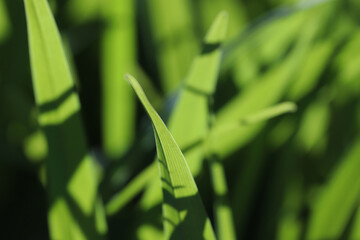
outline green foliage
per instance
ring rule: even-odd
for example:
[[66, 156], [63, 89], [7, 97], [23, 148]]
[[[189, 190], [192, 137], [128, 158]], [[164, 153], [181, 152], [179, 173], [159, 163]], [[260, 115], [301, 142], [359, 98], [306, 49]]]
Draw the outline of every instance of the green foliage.
[[[80, 104], [65, 56], [60, 37], [49, 7], [46, 1], [25, 0], [29, 38], [29, 44], [35, 96], [40, 113], [38, 118], [39, 124], [45, 132], [49, 149], [46, 164], [46, 185], [48, 192], [49, 204], [48, 217], [50, 234], [52, 239], [77, 239], [100, 238], [106, 231], [106, 224], [99, 229], [94, 217], [99, 214], [95, 208], [102, 208], [101, 204], [95, 205], [99, 200], [97, 194], [97, 179], [92, 158], [89, 154], [86, 146], [86, 142], [80, 115]], [[104, 214], [98, 218], [104, 222]]]
[[201, 238], [206, 239], [215, 239], [211, 224], [203, 207], [198, 191], [197, 187], [191, 173], [184, 156], [171, 134], [157, 113], [153, 108], [146, 97], [141, 87], [136, 80], [131, 76], [127, 74], [126, 78], [133, 88], [152, 121], [156, 140], [157, 152], [163, 195], [163, 219], [165, 235], [166, 239], [197, 239]]
[[[256, 1], [234, 0], [179, 0], [125, 1], [107, 0], [24, 0], [25, 6], [18, 1], [0, 0], [0, 213], [5, 219], [2, 224], [2, 236], [6, 239], [163, 239], [213, 239], [320, 240], [329, 239], [356, 240], [360, 238], [359, 181], [357, 176], [360, 154], [359, 150], [360, 92], [359, 4], [357, 0], [324, 0], [316, 1], [272, 0]], [[131, 84], [145, 109], [138, 105]], [[127, 76], [131, 86], [122, 78], [128, 72], [136, 77]]]
[[[120, 81], [126, 72], [134, 70], [135, 66], [136, 49], [135, 26], [135, 0], [118, 1], [115, 0], [103, 2], [103, 13], [105, 20], [106, 27], [103, 34], [102, 47], [102, 62], [103, 82], [102, 86], [103, 106], [103, 143], [106, 154], [110, 157], [116, 159], [122, 156], [129, 148], [132, 145], [135, 134], [135, 108], [134, 99], [130, 88], [124, 81]], [[124, 23], [123, 19], [128, 19]]]

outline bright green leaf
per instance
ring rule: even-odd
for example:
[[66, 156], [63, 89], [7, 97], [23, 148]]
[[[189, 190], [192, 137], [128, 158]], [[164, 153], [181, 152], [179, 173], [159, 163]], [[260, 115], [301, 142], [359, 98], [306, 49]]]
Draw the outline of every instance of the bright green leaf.
[[80, 103], [74, 85], [62, 45], [61, 39], [49, 6], [46, 0], [25, 0], [32, 74], [36, 103], [40, 111], [39, 118], [40, 125], [44, 131], [48, 142], [48, 157], [46, 161], [47, 185], [49, 204], [48, 218], [50, 234], [52, 239], [103, 239], [103, 233], [95, 223], [95, 215], [100, 212], [95, 210], [97, 195], [97, 180], [93, 160], [88, 152], [80, 114]]
[[163, 192], [163, 219], [165, 235], [167, 239], [215, 239], [211, 225], [204, 208], [196, 185], [186, 161], [180, 149], [169, 131], [159, 116], [148, 101], [141, 87], [136, 80], [131, 76], [127, 74], [126, 78], [130, 83], [146, 110], [152, 120], [158, 155], [158, 159]]

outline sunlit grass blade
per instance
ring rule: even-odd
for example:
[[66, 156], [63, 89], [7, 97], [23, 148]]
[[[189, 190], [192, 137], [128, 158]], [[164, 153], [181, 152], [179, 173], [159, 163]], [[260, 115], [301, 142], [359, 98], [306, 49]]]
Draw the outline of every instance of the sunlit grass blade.
[[228, 189], [226, 181], [225, 171], [223, 165], [221, 161], [215, 157], [210, 157], [209, 162], [210, 168], [211, 178], [213, 189], [215, 196], [214, 202], [215, 219], [215, 223], [217, 234], [218, 239], [223, 240], [236, 240], [235, 228], [233, 220], [233, 213], [230, 207], [229, 202], [227, 195], [228, 193]]
[[308, 233], [306, 239], [340, 239], [355, 210], [358, 205], [358, 199], [360, 192], [360, 181], [358, 169], [360, 168], [360, 142], [358, 139], [351, 147], [348, 152], [339, 163], [340, 164], [334, 172], [325, 187], [321, 190], [320, 195], [312, 207], [312, 214], [309, 223]]
[[213, 23], [204, 39], [202, 51], [194, 60], [184, 82], [184, 86], [181, 89], [178, 100], [170, 117], [168, 125], [176, 141], [181, 149], [188, 149], [192, 147], [195, 147], [186, 151], [185, 155], [193, 175], [197, 175], [201, 168], [204, 156], [201, 148], [197, 148], [195, 146], [201, 142], [208, 135], [210, 116], [212, 109], [209, 109], [216, 86], [219, 73], [222, 54], [222, 44], [226, 37], [228, 21], [228, 14], [222, 11], [216, 18]]
[[[205, 37], [203, 45], [203, 50], [195, 59], [180, 91], [178, 99], [169, 121], [169, 128], [181, 149], [187, 149], [185, 155], [193, 175], [197, 175], [201, 169], [204, 158], [204, 153], [202, 148], [198, 147], [188, 149], [192, 146], [198, 146], [208, 133], [209, 109], [209, 98], [213, 95], [216, 85], [222, 53], [221, 45], [226, 36], [226, 32], [228, 19], [228, 13], [222, 12], [217, 17], [209, 31]], [[107, 208], [110, 212], [114, 212], [115, 210], [110, 211], [109, 208], [114, 209], [114, 206], [122, 206], [129, 201], [145, 187], [156, 175], [156, 170], [153, 166], [149, 166], [128, 186], [111, 200], [111, 207]], [[161, 202], [161, 196], [154, 192], [157, 188], [152, 186], [159, 184], [155, 179], [147, 189], [143, 198], [142, 205], [146, 209]], [[137, 191], [129, 189], [135, 184]], [[153, 168], [151, 176], [149, 168]], [[186, 116], [194, 116], [190, 119]], [[141, 187], [139, 183], [143, 184]]]
[[[106, 229], [104, 219], [104, 215], [100, 216], [99, 211], [95, 211], [97, 198], [97, 180], [93, 160], [88, 152], [80, 114], [80, 104], [78, 96], [74, 89], [74, 85], [62, 45], [60, 36], [50, 9], [46, 0], [25, 0], [25, 5], [28, 28], [30, 56], [34, 90], [36, 103], [40, 111], [38, 119], [40, 125], [44, 131], [48, 142], [48, 156], [46, 162], [46, 184], [49, 202], [48, 219], [51, 239], [103, 239]], [[96, 223], [95, 218], [102, 219], [101, 229]]]
[[132, 90], [128, 84], [121, 80], [126, 72], [133, 71], [135, 67], [136, 56], [135, 1], [131, 0], [122, 1], [110, 0], [103, 5], [103, 13], [105, 21], [105, 28], [102, 43], [102, 73], [103, 79], [102, 83], [103, 114], [102, 118], [103, 130], [103, 144], [104, 150], [107, 156], [114, 159], [121, 157], [126, 152], [133, 142], [135, 131], [135, 101]]
[[157, 148], [159, 166], [163, 192], [163, 219], [165, 235], [167, 239], [215, 239], [211, 224], [204, 209], [197, 187], [184, 157], [180, 149], [169, 131], [157, 113], [153, 108], [147, 99], [141, 87], [136, 80], [131, 76], [127, 74], [126, 78], [129, 82], [143, 105], [152, 121], [153, 125]]
[[271, 107], [270, 107], [266, 109], [250, 115], [243, 118], [239, 121], [243, 124], [253, 124], [258, 122], [267, 120], [286, 113], [291, 113], [296, 111], [297, 107], [295, 103], [291, 102], [284, 102]]

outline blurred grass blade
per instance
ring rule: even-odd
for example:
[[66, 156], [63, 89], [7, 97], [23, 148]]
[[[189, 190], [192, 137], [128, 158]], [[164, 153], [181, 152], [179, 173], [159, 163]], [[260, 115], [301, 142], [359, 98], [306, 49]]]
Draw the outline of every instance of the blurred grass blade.
[[332, 53], [333, 53], [334, 45], [333, 41], [325, 41], [314, 45], [307, 56], [307, 59], [299, 72], [299, 75], [294, 83], [290, 88], [288, 94], [290, 98], [295, 101], [300, 99], [311, 91], [316, 85], [320, 78], [320, 76], [325, 69]]
[[106, 213], [110, 216], [116, 213], [120, 210], [144, 188], [155, 176], [157, 172], [157, 166], [154, 161], [154, 164], [152, 164], [139, 174], [127, 185], [126, 185], [124, 189], [114, 196], [106, 205]]
[[10, 34], [11, 27], [9, 17], [7, 11], [6, 5], [5, 4], [5, 0], [0, 0], [0, 44], [4, 39], [5, 41], [6, 37]]
[[215, 157], [210, 157], [209, 161], [211, 177], [212, 184], [215, 196], [215, 203], [214, 205], [216, 221], [215, 220], [218, 239], [223, 240], [235, 240], [236, 238], [235, 230], [233, 220], [233, 216], [231, 208], [230, 208], [227, 195], [228, 195], [228, 189], [226, 181], [225, 171], [223, 165], [221, 161]]
[[97, 196], [97, 180], [92, 158], [88, 153], [87, 147], [80, 115], [80, 105], [78, 96], [74, 89], [74, 85], [57, 28], [50, 9], [46, 0], [25, 0], [25, 4], [28, 27], [29, 45], [34, 89], [36, 102], [40, 111], [39, 120], [40, 126], [44, 129], [48, 143], [48, 157], [46, 162], [47, 178], [47, 186], [49, 201], [48, 219], [51, 239], [102, 239], [106, 229], [102, 220], [102, 228], [95, 224], [95, 216], [104, 220], [104, 216], [99, 216], [95, 208]]
[[210, 221], [207, 216], [200, 197], [197, 187], [184, 157], [180, 149], [172, 136], [159, 116], [148, 101], [141, 87], [135, 79], [131, 76], [127, 74], [126, 78], [130, 83], [146, 110], [152, 120], [157, 147], [158, 157], [163, 193], [163, 220], [166, 239], [215, 239]]
[[283, 114], [288, 113], [294, 112], [298, 109], [297, 108], [296, 104], [292, 102], [284, 102], [271, 107], [257, 113], [255, 113], [240, 120], [242, 124], [253, 124], [258, 122], [267, 120]]
[[312, 211], [312, 215], [310, 219], [308, 233], [306, 239], [312, 240], [313, 239], [340, 239], [357, 206], [360, 192], [360, 181], [358, 168], [360, 168], [360, 140], [357, 140], [353, 145], [349, 151], [344, 157], [340, 164], [332, 175], [329, 181], [320, 194], [321, 194], [313, 206]]
[[304, 58], [317, 31], [319, 26], [315, 25], [311, 25], [309, 21], [303, 35], [298, 39], [295, 47], [286, 59], [265, 73], [258, 81], [247, 88], [235, 97], [217, 113], [217, 119], [211, 131], [211, 136], [208, 141], [215, 140], [216, 144], [208, 143], [213, 146], [206, 146], [211, 148], [213, 152], [221, 158], [225, 157], [251, 140], [263, 127], [264, 123], [260, 122], [241, 128], [237, 128], [230, 134], [224, 130], [224, 127], [228, 128], [227, 123], [243, 118], [263, 109], [275, 104], [284, 96], [292, 78], [299, 64], [303, 63]]
[[[217, 126], [217, 131], [215, 136], [220, 135], [226, 135], [238, 130], [249, 128], [270, 119], [281, 115], [287, 113], [292, 113], [296, 111], [297, 107], [295, 103], [291, 102], [283, 102], [267, 108], [258, 112], [256, 112], [238, 120], [230, 120], [222, 124]], [[210, 135], [210, 137], [206, 139], [206, 144], [210, 144], [214, 141], [216, 141], [215, 137]], [[213, 150], [212, 145], [208, 145], [206, 149], [209, 152], [206, 154], [211, 154]]]
[[102, 1], [100, 0], [73, 0], [71, 1], [67, 1], [66, 4], [66, 9], [70, 20], [78, 24], [81, 24], [92, 20], [99, 17], [100, 13], [99, 9]]
[[103, 83], [102, 87], [103, 111], [103, 142], [104, 150], [107, 156], [112, 159], [117, 159], [123, 155], [133, 143], [135, 131], [135, 117], [136, 111], [135, 100], [131, 88], [125, 81], [121, 81], [126, 72], [133, 71], [135, 67], [136, 56], [135, 21], [135, 1], [131, 0], [120, 1], [114, 0], [108, 0], [103, 3], [103, 13], [105, 21], [105, 28], [102, 43], [102, 69]]
[[165, 0], [153, 0], [147, 2], [149, 18], [149, 26], [152, 32], [153, 37], [152, 41], [155, 46], [155, 52], [151, 54], [157, 57], [155, 60], [158, 64], [161, 81], [161, 85], [164, 92], [168, 94], [175, 90], [180, 84], [196, 53], [198, 48], [195, 36], [193, 18], [191, 14], [191, 6], [189, 0], [175, 0], [171, 1]]
[[[189, 148], [199, 145], [208, 132], [209, 110], [209, 99], [214, 93], [218, 76], [222, 50], [221, 45], [225, 38], [228, 20], [228, 13], [222, 12], [217, 17], [209, 31], [205, 37], [203, 45], [203, 51], [195, 59], [185, 81], [184, 85], [180, 90], [179, 98], [169, 121], [169, 128], [181, 149], [187, 149], [185, 155], [192, 174], [197, 175], [201, 169], [204, 157], [203, 149], [199, 147]], [[122, 207], [144, 188], [147, 185], [149, 185], [142, 201], [142, 207], [147, 209], [161, 202], [160, 195], [153, 192], [157, 189], [158, 182], [154, 180], [149, 184], [148, 182], [152, 180], [156, 174], [156, 170], [153, 166], [149, 166], [127, 186], [113, 198], [107, 207], [108, 213], [115, 213], [117, 205], [118, 210]], [[186, 116], [194, 116], [192, 119]]]
[[301, 14], [309, 10], [315, 9], [321, 5], [324, 5], [328, 3], [335, 2], [335, 0], [317, 0], [315, 1], [299, 1], [295, 4], [289, 6], [283, 7], [283, 6], [270, 11], [265, 15], [261, 17], [248, 26], [244, 31], [240, 31], [239, 34], [228, 43], [227, 43], [225, 47], [224, 60], [223, 64], [227, 66], [229, 62], [233, 60], [232, 58], [236, 52], [236, 49], [241, 46], [242, 43], [251, 35], [261, 27], [272, 24], [279, 19], [299, 13]]
[[196, 148], [190, 149], [189, 148], [193, 147], [207, 136], [209, 125], [210, 111], [209, 107], [212, 103], [212, 98], [215, 90], [220, 69], [220, 64], [223, 51], [221, 46], [226, 36], [229, 15], [225, 12], [221, 12], [217, 16], [204, 39], [202, 51], [195, 59], [185, 80], [184, 85], [181, 89], [180, 95], [173, 112], [170, 117], [168, 125], [176, 141], [181, 149], [188, 149], [185, 153], [186, 158], [193, 175], [197, 175], [201, 169], [204, 157], [204, 154], [201, 148]]
[[330, 94], [327, 92], [322, 95], [316, 99], [314, 97], [312, 104], [304, 111], [298, 131], [295, 137], [297, 143], [303, 152], [310, 152], [316, 150], [316, 146], [326, 141], [328, 130], [330, 123], [331, 115], [328, 98]]

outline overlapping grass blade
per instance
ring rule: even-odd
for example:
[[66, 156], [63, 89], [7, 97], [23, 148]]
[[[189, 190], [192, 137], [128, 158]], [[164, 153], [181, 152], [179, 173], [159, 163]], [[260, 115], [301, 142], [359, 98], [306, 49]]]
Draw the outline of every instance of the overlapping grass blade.
[[113, 159], [119, 158], [126, 152], [133, 142], [135, 131], [135, 100], [130, 87], [126, 82], [120, 80], [129, 71], [133, 72], [136, 60], [135, 17], [135, 1], [131, 0], [121, 1], [114, 0], [104, 1], [103, 10], [103, 16], [105, 20], [105, 28], [102, 43], [102, 73], [103, 79], [102, 83], [103, 114], [102, 118], [103, 130], [103, 142], [104, 150], [107, 156]]
[[80, 112], [80, 104], [78, 96], [74, 89], [74, 85], [62, 46], [61, 39], [50, 9], [46, 0], [25, 0], [25, 4], [28, 28], [30, 54], [35, 98], [40, 114], [38, 118], [40, 125], [45, 132], [48, 143], [48, 157], [46, 163], [48, 197], [49, 201], [48, 219], [51, 239], [102, 239], [106, 231], [106, 225], [103, 214], [97, 215], [102, 212], [94, 209], [101, 208], [101, 202], [97, 196], [97, 180], [92, 158], [88, 153]]
[[127, 74], [126, 78], [130, 83], [146, 110], [152, 120], [156, 142], [158, 155], [158, 159], [163, 192], [163, 220], [165, 235], [167, 239], [215, 239], [210, 221], [207, 216], [204, 208], [196, 185], [184, 156], [167, 128], [159, 116], [148, 101], [141, 87], [135, 79], [131, 76]]
[[217, 113], [217, 119], [211, 131], [211, 135], [208, 141], [215, 140], [216, 144], [210, 147], [221, 158], [226, 157], [234, 151], [245, 144], [257, 134], [263, 128], [263, 123], [259, 123], [236, 129], [230, 134], [223, 129], [228, 128], [227, 123], [234, 121], [236, 119], [240, 119], [250, 115], [260, 110], [268, 107], [274, 104], [284, 96], [292, 78], [299, 64], [303, 63], [304, 58], [319, 26], [308, 24], [309, 28], [306, 29], [301, 38], [297, 40], [297, 44], [288, 57], [283, 62], [278, 64], [263, 75], [258, 81], [247, 88], [234, 98]]
[[[197, 176], [201, 168], [204, 158], [204, 154], [203, 149], [199, 147], [208, 132], [209, 112], [209, 101], [214, 92], [218, 75], [222, 52], [221, 43], [225, 40], [228, 18], [227, 14], [224, 12], [217, 17], [204, 40], [203, 50], [197, 57], [193, 63], [184, 83], [184, 85], [180, 90], [179, 97], [169, 121], [169, 128], [181, 149], [186, 149], [185, 155], [192, 173]], [[153, 166], [149, 166], [122, 191], [113, 198], [107, 207], [109, 213], [116, 213], [116, 208], [120, 209], [125, 203], [129, 201], [153, 179], [156, 173], [156, 168]], [[155, 179], [149, 186], [146, 191], [142, 201], [143, 208], [149, 208], [161, 202], [161, 196], [157, 190], [158, 183]], [[187, 116], [193, 116], [191, 119]], [[152, 175], [148, 172], [152, 171]], [[141, 187], [140, 183], [144, 184]]]
[[305, 60], [305, 63], [300, 72], [300, 74], [294, 83], [289, 90], [288, 94], [290, 98], [295, 101], [301, 98], [311, 91], [316, 85], [320, 78], [321, 73], [324, 71], [326, 66], [333, 51], [334, 46], [334, 42], [329, 40], [330, 41], [325, 41], [314, 45], [310, 51], [306, 58], [310, 60]]

